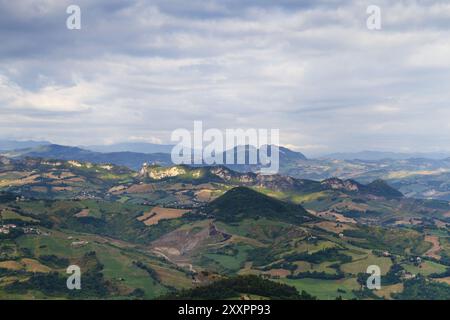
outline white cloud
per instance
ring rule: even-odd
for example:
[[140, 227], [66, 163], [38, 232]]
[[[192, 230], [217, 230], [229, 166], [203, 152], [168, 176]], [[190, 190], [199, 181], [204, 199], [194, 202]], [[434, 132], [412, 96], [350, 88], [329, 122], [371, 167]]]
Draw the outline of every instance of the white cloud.
[[53, 85], [44, 87], [35, 92], [23, 89], [15, 83], [0, 75], [0, 102], [9, 109], [20, 113], [20, 110], [29, 110], [61, 113], [62, 112], [85, 112], [91, 108], [84, 102], [89, 96], [94, 96], [94, 89], [85, 83], [78, 83], [69, 87], [62, 87]]
[[442, 40], [435, 43], [426, 44], [420, 48], [409, 57], [408, 61], [412, 66], [417, 67], [450, 68], [450, 43], [447, 38]]
[[[450, 128], [444, 124], [450, 98], [449, 63], [450, 5], [442, 1], [380, 2], [383, 16], [383, 29], [374, 33], [366, 29], [366, 1], [303, 1], [299, 4], [281, 0], [277, 5], [251, 1], [138, 1], [81, 1], [83, 28], [78, 33], [65, 30], [65, 2], [39, 0], [36, 7], [0, 0], [0, 90], [1, 135], [6, 136], [26, 132], [28, 138], [36, 136], [62, 143], [93, 144], [97, 142], [139, 139], [168, 142], [171, 130], [182, 127], [191, 128], [193, 120], [203, 120], [208, 127], [227, 128], [235, 126], [281, 128], [282, 144], [313, 150], [370, 149], [380, 143], [391, 149], [409, 148], [418, 150], [437, 147], [428, 141], [450, 134]], [[412, 131], [422, 137], [411, 140]], [[12, 17], [2, 17], [5, 11]], [[1, 28], [3, 22], [9, 28]]]

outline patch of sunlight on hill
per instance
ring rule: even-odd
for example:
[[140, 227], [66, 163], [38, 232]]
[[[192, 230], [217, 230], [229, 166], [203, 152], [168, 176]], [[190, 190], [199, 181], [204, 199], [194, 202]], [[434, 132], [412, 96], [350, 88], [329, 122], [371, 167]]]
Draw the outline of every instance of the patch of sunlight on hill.
[[253, 189], [266, 195], [277, 199], [286, 201], [290, 201], [296, 204], [300, 204], [305, 202], [309, 202], [317, 200], [327, 196], [327, 192], [323, 191], [306, 194], [300, 194], [292, 192], [275, 191], [268, 189], [260, 187], [255, 187], [251, 189]]
[[437, 175], [450, 172], [450, 170], [448, 169], [441, 169], [443, 168], [436, 170], [429, 170], [409, 171], [402, 171], [404, 170], [391, 172], [386, 176], [386, 179], [400, 179], [414, 176], [427, 175]]

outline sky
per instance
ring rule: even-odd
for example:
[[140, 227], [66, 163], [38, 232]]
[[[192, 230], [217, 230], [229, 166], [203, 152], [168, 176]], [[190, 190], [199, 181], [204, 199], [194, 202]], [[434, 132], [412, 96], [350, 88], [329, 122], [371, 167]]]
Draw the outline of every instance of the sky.
[[[48, 140], [58, 144], [79, 145], [106, 144], [128, 141], [134, 142], [170, 143], [171, 131], [180, 128], [193, 129], [194, 120], [202, 120], [205, 128], [260, 128], [280, 130], [280, 143], [309, 155], [343, 151], [376, 150], [407, 152], [450, 151], [450, 2], [446, 0], [371, 0], [367, 1], [321, 0], [148, 0], [69, 0], [0, 0], [0, 139], [19, 139]], [[70, 30], [66, 28], [67, 8], [72, 3], [81, 8], [81, 30]], [[365, 10], [371, 4], [381, 8], [381, 30], [368, 30], [366, 23], [369, 16]]]

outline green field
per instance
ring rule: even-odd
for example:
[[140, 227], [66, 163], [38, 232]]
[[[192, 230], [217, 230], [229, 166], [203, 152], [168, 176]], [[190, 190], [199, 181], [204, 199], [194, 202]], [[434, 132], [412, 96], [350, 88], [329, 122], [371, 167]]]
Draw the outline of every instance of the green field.
[[[360, 287], [355, 278], [349, 278], [351, 279], [337, 280], [330, 280], [308, 279], [280, 279], [279, 282], [294, 286], [297, 290], [301, 291], [304, 290], [309, 293], [321, 299], [329, 300], [333, 300], [340, 296], [344, 299], [350, 299], [355, 298], [354, 293], [353, 295], [352, 290], [358, 290]], [[345, 291], [346, 292], [338, 292], [338, 289]]]
[[371, 254], [362, 259], [357, 260], [350, 263], [345, 264], [341, 265], [341, 270], [344, 272], [354, 274], [365, 273], [368, 267], [372, 265], [375, 265], [380, 267], [382, 275], [387, 273], [392, 265], [391, 259], [384, 257], [377, 257]]

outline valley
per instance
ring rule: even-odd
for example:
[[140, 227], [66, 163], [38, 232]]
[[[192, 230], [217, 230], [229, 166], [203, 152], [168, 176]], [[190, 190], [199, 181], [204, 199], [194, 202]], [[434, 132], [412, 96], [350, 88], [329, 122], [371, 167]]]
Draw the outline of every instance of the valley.
[[[298, 293], [290, 298], [345, 299], [396, 299], [411, 298], [417, 287], [430, 286], [439, 298], [450, 299], [447, 282], [450, 263], [450, 245], [448, 229], [450, 222], [450, 205], [447, 201], [406, 197], [383, 180], [378, 180], [365, 184], [356, 181], [331, 178], [319, 181], [279, 175], [268, 176], [235, 171], [223, 166], [202, 167], [145, 165], [138, 171], [119, 166], [70, 160], [54, 160], [34, 158], [18, 159], [2, 157], [0, 161], [0, 206], [2, 231], [0, 235], [0, 296], [4, 299], [60, 299], [107, 298], [142, 299], [195, 297], [221, 281], [233, 281], [240, 288], [228, 294], [237, 299], [254, 295], [263, 298], [258, 286], [271, 287], [274, 282], [285, 286], [283, 290]], [[84, 290], [69, 292], [65, 286], [65, 268], [71, 264], [79, 265], [83, 272]], [[369, 265], [378, 265], [382, 272], [382, 290], [369, 291], [365, 288], [366, 270]], [[241, 281], [254, 283], [255, 288], [242, 292]], [[277, 298], [272, 292], [265, 298]]]

